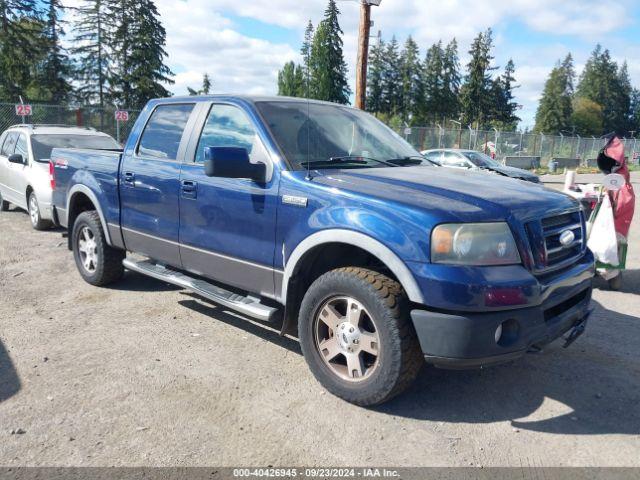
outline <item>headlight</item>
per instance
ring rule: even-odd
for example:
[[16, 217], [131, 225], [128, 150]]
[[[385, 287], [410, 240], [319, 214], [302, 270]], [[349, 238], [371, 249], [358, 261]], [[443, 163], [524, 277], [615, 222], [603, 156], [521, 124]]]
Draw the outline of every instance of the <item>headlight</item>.
[[482, 266], [520, 264], [521, 260], [511, 231], [506, 223], [470, 223], [466, 224], [446, 224], [440, 225], [433, 229], [431, 240], [431, 259], [433, 263]]

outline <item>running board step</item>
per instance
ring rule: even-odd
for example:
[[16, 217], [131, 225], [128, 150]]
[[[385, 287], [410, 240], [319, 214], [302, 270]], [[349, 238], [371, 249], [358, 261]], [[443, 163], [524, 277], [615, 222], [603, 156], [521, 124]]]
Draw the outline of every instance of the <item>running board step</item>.
[[237, 312], [262, 321], [272, 321], [279, 309], [263, 305], [258, 298], [240, 295], [226, 290], [199, 279], [194, 278], [176, 270], [161, 265], [155, 264], [148, 260], [136, 261], [126, 259], [122, 261], [125, 268], [189, 290], [198, 295]]

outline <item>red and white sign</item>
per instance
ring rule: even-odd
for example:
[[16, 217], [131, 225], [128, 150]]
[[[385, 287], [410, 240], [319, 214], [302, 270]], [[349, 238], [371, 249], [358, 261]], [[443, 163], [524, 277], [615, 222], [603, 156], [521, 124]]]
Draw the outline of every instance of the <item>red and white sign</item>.
[[117, 110], [115, 113], [115, 119], [120, 122], [128, 122], [129, 120], [129, 112], [124, 110]]
[[15, 107], [15, 112], [17, 116], [31, 116], [32, 114], [32, 106], [28, 104], [16, 104]]

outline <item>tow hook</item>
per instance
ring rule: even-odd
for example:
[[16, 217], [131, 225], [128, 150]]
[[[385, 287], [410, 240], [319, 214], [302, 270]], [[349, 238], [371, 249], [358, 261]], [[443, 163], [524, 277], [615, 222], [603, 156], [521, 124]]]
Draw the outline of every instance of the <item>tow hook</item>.
[[564, 338], [565, 342], [562, 348], [567, 348], [577, 340], [584, 332], [586, 328], [587, 323], [590, 316], [594, 309], [590, 309], [586, 314], [583, 319], [576, 324], [571, 331], [568, 336]]

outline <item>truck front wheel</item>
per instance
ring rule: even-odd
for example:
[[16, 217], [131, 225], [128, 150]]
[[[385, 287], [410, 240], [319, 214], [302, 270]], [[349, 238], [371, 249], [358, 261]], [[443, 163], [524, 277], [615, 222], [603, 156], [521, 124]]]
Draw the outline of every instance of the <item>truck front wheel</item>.
[[85, 211], [78, 216], [73, 226], [72, 241], [74, 257], [78, 270], [85, 281], [96, 286], [105, 286], [118, 280], [123, 276], [124, 270], [122, 262], [126, 255], [124, 251], [112, 248], [107, 243], [98, 212], [94, 211]]
[[363, 406], [377, 405], [386, 401], [405, 390], [417, 376], [424, 361], [414, 329], [409, 316], [408, 298], [399, 283], [382, 274], [364, 268], [348, 267], [331, 271], [318, 278], [311, 286], [304, 297], [299, 314], [299, 333], [303, 354], [314, 376], [327, 390], [346, 401]]

